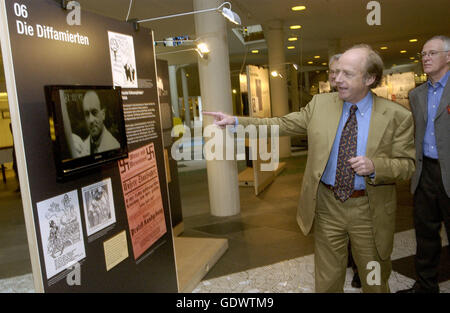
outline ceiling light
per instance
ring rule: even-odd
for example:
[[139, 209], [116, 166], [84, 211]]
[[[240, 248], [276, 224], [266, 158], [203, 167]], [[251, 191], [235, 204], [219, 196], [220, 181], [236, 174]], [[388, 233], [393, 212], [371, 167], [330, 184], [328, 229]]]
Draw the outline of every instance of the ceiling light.
[[400, 53], [404, 54], [404, 53], [408, 52], [405, 50], [401, 50]]
[[327, 66], [328, 64], [325, 62], [322, 63], [323, 66]]
[[201, 52], [205, 54], [209, 53], [210, 51], [208, 47], [205, 43], [200, 43], [198, 44], [197, 45], [197, 49]]
[[417, 39], [410, 39], [409, 42], [413, 43], [411, 42], [416, 42], [419, 40]]
[[308, 64], [313, 64], [313, 61], [309, 61]]
[[287, 46], [287, 49], [292, 50], [290, 49], [295, 49], [295, 46]]
[[379, 48], [382, 50], [386, 50], [389, 48], [386, 46], [384, 46]]
[[292, 30], [300, 29], [302, 26], [300, 25], [291, 25], [290, 28]]
[[278, 78], [283, 78], [283, 77], [279, 72], [275, 70], [276, 71], [272, 71], [271, 74], [272, 77], [275, 78], [280, 77]]
[[231, 10], [231, 5], [229, 2], [230, 8], [223, 7], [221, 8], [223, 9], [219, 10], [225, 18], [226, 18], [231, 22], [237, 25], [241, 25], [241, 21], [240, 17], [236, 13]]
[[259, 52], [259, 50], [252, 50], [251, 53], [256, 54], [260, 53]]
[[414, 63], [418, 63], [420, 61], [418, 60], [414, 60]]
[[415, 60], [415, 57], [410, 57], [411, 60]]
[[289, 40], [287, 41], [292, 41], [290, 42], [295, 41], [299, 40], [298, 39], [297, 37], [291, 37], [287, 39]]
[[315, 59], [319, 59], [321, 57], [319, 56], [314, 56]]
[[292, 11], [301, 11], [306, 9], [306, 6], [294, 6], [293, 8], [292, 6]]

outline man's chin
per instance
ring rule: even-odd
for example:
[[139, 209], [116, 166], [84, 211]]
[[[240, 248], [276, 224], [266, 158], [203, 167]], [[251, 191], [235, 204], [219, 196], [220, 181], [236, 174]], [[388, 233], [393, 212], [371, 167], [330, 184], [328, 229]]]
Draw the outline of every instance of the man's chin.
[[92, 133], [90, 134], [93, 141], [97, 141], [100, 137], [101, 133], [95, 132], [96, 133]]
[[346, 93], [341, 90], [338, 90], [338, 95], [341, 100], [346, 101], [346, 100], [348, 96]]

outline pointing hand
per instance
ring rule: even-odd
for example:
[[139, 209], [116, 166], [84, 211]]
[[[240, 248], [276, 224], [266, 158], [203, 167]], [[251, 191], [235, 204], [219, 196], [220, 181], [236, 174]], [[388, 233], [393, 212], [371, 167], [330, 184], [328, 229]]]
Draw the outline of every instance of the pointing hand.
[[202, 112], [203, 115], [205, 115], [214, 117], [214, 124], [222, 128], [224, 128], [228, 125], [235, 126], [235, 119], [233, 116], [225, 114], [226, 113], [216, 112]]

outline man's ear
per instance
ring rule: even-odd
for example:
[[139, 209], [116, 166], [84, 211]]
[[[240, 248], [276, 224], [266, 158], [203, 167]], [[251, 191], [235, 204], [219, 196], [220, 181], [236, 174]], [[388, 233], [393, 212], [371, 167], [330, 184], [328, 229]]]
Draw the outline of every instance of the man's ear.
[[367, 86], [371, 86], [374, 82], [376, 78], [375, 75], [366, 75], [365, 78], [365, 85]]

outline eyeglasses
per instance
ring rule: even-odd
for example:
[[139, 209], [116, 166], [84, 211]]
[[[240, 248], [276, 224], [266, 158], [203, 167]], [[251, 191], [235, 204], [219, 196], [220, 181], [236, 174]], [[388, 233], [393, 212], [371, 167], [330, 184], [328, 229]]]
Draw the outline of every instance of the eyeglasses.
[[431, 57], [435, 57], [438, 53], [444, 52], [448, 52], [450, 50], [443, 50], [439, 51], [431, 50], [432, 51], [418, 53], [419, 57], [423, 58], [427, 56]]

